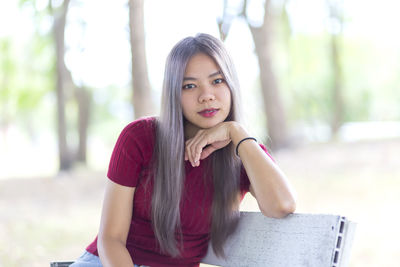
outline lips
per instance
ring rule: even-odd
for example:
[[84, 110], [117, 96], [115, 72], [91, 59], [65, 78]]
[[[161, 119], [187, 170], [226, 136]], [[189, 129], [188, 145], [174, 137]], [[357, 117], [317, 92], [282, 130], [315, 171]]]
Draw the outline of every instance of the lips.
[[205, 109], [197, 113], [204, 114], [215, 112], [219, 110], [220, 109], [213, 108], [209, 109]]
[[213, 109], [205, 109], [199, 112], [198, 112], [201, 116], [206, 117], [213, 117], [219, 110], [220, 109], [216, 109], [212, 108]]

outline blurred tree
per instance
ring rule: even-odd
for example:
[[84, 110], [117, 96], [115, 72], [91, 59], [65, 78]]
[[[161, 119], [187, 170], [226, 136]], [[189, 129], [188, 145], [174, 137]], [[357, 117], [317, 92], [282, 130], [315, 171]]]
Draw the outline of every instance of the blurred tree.
[[11, 95], [10, 88], [10, 79], [15, 70], [15, 67], [12, 60], [10, 48], [11, 44], [10, 40], [6, 39], [2, 39], [0, 42], [0, 52], [1, 56], [0, 67], [1, 71], [0, 76], [0, 128], [4, 133], [3, 135], [5, 139], [7, 135], [6, 133], [9, 126], [11, 120], [10, 107], [10, 93]]
[[227, 11], [228, 5], [228, 0], [224, 0], [223, 3], [223, 11], [222, 16], [221, 18], [217, 18], [217, 22], [221, 41], [225, 41], [226, 38], [229, 32], [229, 31], [232, 21], [236, 15], [236, 14], [233, 15], [229, 12]]
[[3, 133], [4, 142], [9, 137], [7, 129], [11, 126], [15, 126], [22, 129], [24, 135], [32, 141], [36, 141], [37, 133], [37, 127], [48, 127], [50, 123], [42, 118], [38, 114], [46, 109], [45, 100], [45, 96], [53, 91], [53, 79], [54, 73], [52, 68], [54, 60], [53, 52], [49, 47], [52, 43], [48, 37], [39, 37], [36, 33], [23, 40], [17, 40], [12, 36], [7, 36], [0, 38], [0, 129]]
[[56, 69], [57, 73], [56, 80], [57, 108], [58, 143], [60, 166], [59, 165], [60, 170], [69, 170], [72, 166], [73, 160], [70, 149], [67, 143], [67, 131], [65, 110], [66, 100], [66, 91], [72, 89], [74, 86], [72, 79], [71, 74], [65, 65], [65, 33], [66, 19], [69, 6], [71, 0], [64, 0], [58, 9], [54, 9], [51, 0], [49, 2], [49, 10], [53, 17], [53, 34], [55, 43], [56, 57]]
[[144, 22], [144, 0], [129, 0], [129, 18], [130, 40], [131, 45], [132, 67], [131, 66], [132, 76], [133, 98], [134, 114], [135, 118], [151, 115], [154, 111], [154, 106], [152, 101], [150, 85], [148, 75], [145, 45]]
[[333, 104], [332, 111], [331, 126], [332, 136], [335, 137], [340, 127], [343, 123], [344, 117], [345, 112], [344, 111], [343, 82], [342, 68], [341, 61], [341, 44], [343, 24], [343, 19], [342, 0], [327, 0], [326, 2], [328, 9], [330, 17], [329, 23], [330, 43], [330, 54], [332, 73], [332, 96]]
[[[55, 43], [56, 55], [56, 59], [57, 81], [56, 86], [57, 92], [58, 134], [59, 146], [60, 170], [67, 170], [71, 168], [74, 161], [86, 163], [87, 134], [89, 122], [90, 96], [87, 90], [83, 87], [78, 87], [73, 81], [71, 73], [67, 68], [65, 64], [65, 36], [66, 20], [70, 3], [70, 0], [64, 0], [58, 8], [53, 8], [52, 1], [49, 1], [49, 8], [50, 12], [53, 16], [53, 34]], [[70, 149], [67, 144], [66, 134], [67, 134], [65, 113], [66, 93], [72, 93], [77, 101], [78, 111], [78, 134], [79, 138], [78, 149], [76, 153], [72, 154]]]
[[[36, 8], [36, 0], [21, 0], [21, 5], [29, 5], [36, 12], [36, 16], [40, 17], [45, 16], [49, 16], [53, 22], [51, 30], [55, 51], [56, 84], [57, 106], [57, 135], [59, 154], [59, 171], [71, 169], [75, 160], [86, 164], [86, 153], [88, 128], [89, 124], [90, 96], [89, 92], [83, 87], [77, 86], [73, 81], [71, 73], [66, 66], [65, 61], [65, 31], [68, 11], [70, 4], [70, 0], [59, 1], [49, 0], [45, 9], [40, 11]], [[79, 139], [77, 151], [73, 153], [73, 149], [68, 145], [67, 136], [68, 131], [66, 113], [66, 104], [72, 97], [76, 101], [78, 109], [78, 135]]]
[[81, 87], [76, 87], [75, 94], [76, 99], [78, 104], [78, 132], [79, 140], [78, 147], [75, 160], [79, 162], [85, 164], [87, 163], [87, 146], [88, 132], [90, 120], [90, 113], [92, 105], [91, 104], [91, 99], [92, 97], [89, 90], [84, 87], [80, 86]]
[[[271, 0], [265, 0], [264, 7], [264, 16], [261, 26], [253, 26], [247, 16], [247, 0], [243, 0], [242, 9], [238, 14], [233, 15], [243, 17], [246, 21], [252, 35], [258, 60], [260, 75], [261, 88], [267, 120], [268, 134], [271, 140], [269, 146], [274, 149], [282, 148], [288, 144], [288, 138], [285, 109], [278, 84], [276, 76], [273, 69], [273, 63], [271, 47], [273, 15]], [[232, 19], [232, 14], [227, 14], [227, 1], [225, 0], [224, 3], [224, 13], [222, 19], [218, 21], [220, 31], [220, 35], [223, 40], [225, 39], [228, 33]]]

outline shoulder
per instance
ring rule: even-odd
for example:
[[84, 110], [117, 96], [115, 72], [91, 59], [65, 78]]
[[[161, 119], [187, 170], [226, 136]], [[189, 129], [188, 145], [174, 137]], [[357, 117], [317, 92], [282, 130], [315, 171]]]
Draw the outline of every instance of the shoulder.
[[143, 168], [150, 162], [153, 154], [156, 117], [146, 117], [145, 118], [141, 118], [134, 121], [125, 126], [116, 142], [110, 161], [108, 172], [107, 174], [110, 179], [119, 184], [134, 187], [136, 186], [139, 178], [139, 174]]
[[154, 133], [156, 126], [156, 122], [157, 118], [155, 117], [142, 117], [132, 122], [125, 126], [125, 127], [122, 132], [126, 132], [128, 134], [138, 135]]
[[136, 120], [132, 122], [125, 126], [121, 133], [117, 144], [122, 147], [130, 153], [135, 154], [141, 158], [146, 161], [151, 157], [155, 142], [155, 134], [157, 118], [155, 117], [144, 117]]
[[155, 137], [156, 129], [157, 118], [155, 117], [143, 117], [131, 122], [125, 126], [120, 135], [123, 139], [127, 139], [134, 140], [139, 143], [143, 142], [148, 143], [153, 143]]

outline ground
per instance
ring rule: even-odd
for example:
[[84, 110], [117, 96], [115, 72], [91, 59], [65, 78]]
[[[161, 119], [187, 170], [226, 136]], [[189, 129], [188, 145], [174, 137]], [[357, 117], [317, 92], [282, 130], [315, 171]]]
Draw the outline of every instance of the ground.
[[[398, 244], [400, 237], [398, 207], [400, 203], [399, 189], [400, 185], [400, 138], [391, 140], [350, 143], [337, 143], [315, 144], [282, 151], [273, 155], [294, 186], [298, 196], [296, 212], [307, 213], [317, 213], [340, 214], [357, 223], [356, 235], [353, 244], [350, 266], [397, 266], [397, 257], [400, 252]], [[82, 169], [55, 177], [32, 177], [24, 179], [0, 179], [0, 267], [49, 266], [49, 261], [73, 260], [82, 253], [86, 245], [91, 242], [97, 233], [106, 171], [95, 172]], [[257, 210], [257, 203], [247, 195], [241, 209], [248, 210]]]

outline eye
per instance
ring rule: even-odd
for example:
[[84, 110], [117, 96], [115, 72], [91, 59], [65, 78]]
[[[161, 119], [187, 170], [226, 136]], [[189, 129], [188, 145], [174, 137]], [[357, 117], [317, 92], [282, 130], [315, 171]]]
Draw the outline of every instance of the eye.
[[217, 78], [219, 79], [215, 79], [213, 82], [213, 84], [219, 84], [224, 82], [225, 81], [221, 78]]
[[193, 84], [186, 84], [184, 85], [183, 85], [182, 89], [190, 89], [195, 88], [195, 85]]

